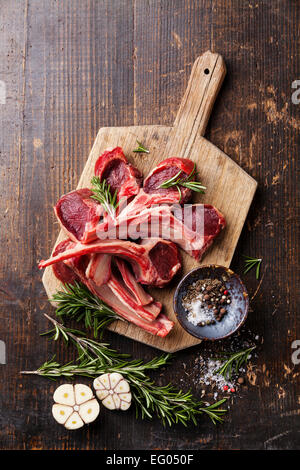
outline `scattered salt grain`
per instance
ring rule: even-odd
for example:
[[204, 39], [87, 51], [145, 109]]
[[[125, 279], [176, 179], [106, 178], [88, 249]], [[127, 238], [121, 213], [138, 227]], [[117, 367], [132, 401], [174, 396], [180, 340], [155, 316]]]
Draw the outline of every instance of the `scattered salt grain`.
[[214, 315], [212, 310], [210, 309], [205, 305], [203, 305], [202, 301], [198, 298], [196, 298], [196, 299], [192, 301], [187, 303], [183, 303], [183, 305], [187, 312], [188, 312], [187, 317], [188, 321], [195, 325], [197, 325], [202, 322], [211, 321], [215, 320], [214, 319]]
[[208, 359], [205, 363], [204, 360], [201, 365], [201, 376], [197, 380], [206, 385], [210, 385], [214, 388], [216, 388], [221, 391], [223, 391], [225, 386], [228, 386], [230, 390], [230, 388], [234, 388], [236, 384], [235, 384], [233, 380], [227, 380], [220, 374], [216, 372], [222, 365], [222, 361], [212, 359]]

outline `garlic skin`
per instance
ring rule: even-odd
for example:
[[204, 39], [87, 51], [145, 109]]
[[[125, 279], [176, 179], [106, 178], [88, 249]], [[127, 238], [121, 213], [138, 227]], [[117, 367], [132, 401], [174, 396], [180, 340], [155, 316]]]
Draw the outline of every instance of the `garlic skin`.
[[97, 396], [105, 407], [111, 410], [121, 410], [125, 411], [130, 407], [132, 398], [128, 381], [119, 373], [113, 372], [115, 373], [107, 373], [100, 376], [94, 380], [93, 385]]
[[100, 406], [98, 402], [95, 398], [91, 389], [87, 386], [83, 384], [78, 384], [74, 385], [70, 384], [63, 384], [56, 389], [53, 396], [55, 403], [52, 408], [52, 414], [54, 418], [58, 423], [64, 425], [65, 429], [73, 430], [78, 429], [94, 421], [98, 417], [100, 410]]

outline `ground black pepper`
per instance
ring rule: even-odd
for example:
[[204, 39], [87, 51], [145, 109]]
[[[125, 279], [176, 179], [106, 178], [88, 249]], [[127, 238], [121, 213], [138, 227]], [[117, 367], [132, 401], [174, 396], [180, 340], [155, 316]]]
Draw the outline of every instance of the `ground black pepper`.
[[215, 324], [216, 321], [220, 322], [227, 312], [226, 306], [231, 303], [231, 299], [230, 292], [227, 290], [223, 280], [206, 278], [196, 281], [190, 285], [186, 294], [183, 300], [183, 305], [188, 312], [188, 320], [197, 325], [200, 326]]

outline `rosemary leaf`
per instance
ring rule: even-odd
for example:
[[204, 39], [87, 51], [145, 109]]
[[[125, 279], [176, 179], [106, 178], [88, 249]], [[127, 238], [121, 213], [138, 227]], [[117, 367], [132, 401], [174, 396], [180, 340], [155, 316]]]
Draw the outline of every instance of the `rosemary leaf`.
[[112, 195], [110, 186], [105, 179], [102, 181], [100, 181], [100, 177], [94, 176], [91, 181], [92, 187], [92, 191], [94, 194], [90, 197], [100, 203], [103, 207], [106, 213], [107, 213], [111, 216], [114, 220], [116, 216], [116, 211], [120, 201], [117, 201], [117, 189]]
[[259, 279], [260, 271], [260, 267], [262, 262], [262, 258], [252, 258], [248, 256], [244, 255], [243, 255], [245, 258], [245, 267], [244, 274], [245, 274], [251, 270], [252, 268], [256, 268], [255, 271], [257, 280]]
[[93, 329], [95, 338], [100, 331], [102, 335], [104, 329], [111, 323], [116, 320], [120, 320], [124, 321], [113, 309], [108, 306], [96, 296], [91, 293], [86, 286], [76, 281], [74, 284], [65, 284], [62, 288], [62, 290], [54, 294], [50, 301], [55, 302], [58, 306], [56, 309], [56, 315], [60, 318], [74, 319], [79, 322], [83, 322], [86, 328]]
[[187, 178], [183, 177], [180, 177], [180, 176], [182, 172], [181, 169], [179, 172], [169, 179], [160, 184], [159, 188], [166, 189], [173, 187], [175, 187], [178, 191], [180, 196], [179, 203], [181, 200], [181, 192], [180, 187], [185, 187], [192, 190], [192, 191], [200, 193], [204, 193], [204, 190], [207, 188], [200, 183], [201, 182], [195, 181], [191, 181], [191, 179], [195, 174], [196, 176], [196, 166], [194, 163], [194, 167], [192, 171]]
[[145, 153], [149, 154], [150, 152], [149, 150], [145, 148], [141, 142], [137, 140], [136, 143], [137, 141], [138, 146], [137, 148], [133, 150], [133, 152], [138, 153]]
[[237, 373], [238, 373], [241, 367], [248, 361], [250, 353], [256, 348], [256, 345], [245, 350], [242, 350], [234, 353], [230, 356], [228, 357], [224, 363], [224, 364], [215, 372], [220, 374], [226, 379], [231, 379], [232, 377], [233, 370]]

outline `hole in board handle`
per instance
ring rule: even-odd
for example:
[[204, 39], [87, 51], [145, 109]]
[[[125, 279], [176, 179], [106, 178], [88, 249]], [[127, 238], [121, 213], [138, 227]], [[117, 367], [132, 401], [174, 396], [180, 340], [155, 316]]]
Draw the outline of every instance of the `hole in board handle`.
[[210, 72], [208, 68], [207, 68], [204, 70], [204, 74], [208, 75]]

